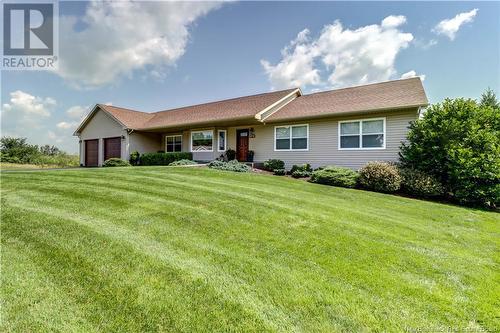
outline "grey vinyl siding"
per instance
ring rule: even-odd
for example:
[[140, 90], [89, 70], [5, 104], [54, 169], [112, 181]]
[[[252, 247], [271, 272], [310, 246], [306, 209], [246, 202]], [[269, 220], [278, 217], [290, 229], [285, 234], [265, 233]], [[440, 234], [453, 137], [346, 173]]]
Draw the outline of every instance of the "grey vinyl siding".
[[[132, 152], [137, 151], [142, 154], [147, 153], [156, 153], [156, 152], [164, 149], [162, 146], [162, 142], [160, 134], [155, 133], [137, 132], [132, 132], [129, 136], [129, 151]], [[126, 158], [129, 159], [129, 157]]]
[[[255, 151], [254, 162], [261, 162], [273, 158], [284, 160], [288, 169], [294, 164], [310, 163], [314, 167], [329, 165], [338, 165], [358, 169], [369, 161], [398, 161], [399, 146], [406, 139], [409, 123], [417, 118], [417, 109], [402, 111], [394, 111], [382, 113], [309, 121], [290, 122], [253, 126], [255, 131], [255, 138], [250, 138], [250, 149]], [[338, 150], [338, 121], [375, 118], [386, 117], [386, 148], [378, 150]], [[309, 124], [309, 151], [274, 151], [274, 127], [281, 125], [291, 125], [294, 124]]]

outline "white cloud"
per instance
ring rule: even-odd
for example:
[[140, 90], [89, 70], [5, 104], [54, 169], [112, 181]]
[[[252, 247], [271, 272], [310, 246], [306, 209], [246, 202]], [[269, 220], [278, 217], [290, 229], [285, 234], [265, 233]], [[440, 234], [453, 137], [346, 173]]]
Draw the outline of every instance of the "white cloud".
[[88, 107], [83, 107], [78, 105], [70, 107], [67, 111], [66, 109], [66, 114], [71, 118], [80, 120], [86, 115]]
[[454, 18], [448, 19], [443, 20], [438, 23], [433, 30], [437, 34], [446, 35], [450, 40], [454, 40], [458, 31], [463, 24], [469, 23], [473, 21], [479, 9], [476, 8], [468, 12], [457, 14]]
[[281, 52], [283, 58], [280, 63], [274, 66], [270, 64], [267, 60], [261, 60], [262, 65], [271, 82], [274, 89], [286, 88], [320, 84], [321, 80], [319, 70], [314, 68], [315, 49], [311, 45], [309, 41], [309, 30], [305, 29], [297, 35], [296, 39], [292, 40], [289, 45], [284, 48]]
[[414, 77], [420, 77], [421, 80], [424, 81], [426, 76], [424, 75], [417, 75], [416, 71], [414, 70], [413, 70], [406, 72], [401, 75], [401, 79], [404, 79]]
[[438, 41], [435, 39], [426, 40], [422, 39], [416, 39], [412, 42], [415, 46], [424, 50], [426, 50], [432, 47], [433, 46], [437, 45]]
[[[61, 31], [66, 32], [60, 36], [61, 54], [58, 74], [77, 87], [90, 88], [112, 83], [124, 76], [132, 76], [133, 71], [144, 69], [150, 74], [160, 75], [167, 66], [172, 66], [184, 54], [189, 38], [189, 27], [200, 17], [221, 5], [217, 2], [166, 2], [94, 1], [88, 4], [84, 18], [79, 22], [76, 17], [68, 16], [60, 18]], [[77, 23], [85, 25], [83, 29], [74, 29]]]
[[331, 87], [339, 87], [388, 80], [397, 73], [394, 67], [396, 57], [401, 50], [406, 48], [413, 39], [413, 34], [402, 32], [399, 27], [406, 22], [406, 18], [402, 16], [388, 16], [379, 24], [369, 25], [353, 30], [343, 27], [340, 20], [325, 26], [316, 40], [310, 40], [307, 29], [303, 31], [286, 47], [282, 51], [282, 60], [274, 66], [265, 60], [260, 61], [274, 89], [302, 85], [310, 85], [314, 86], [325, 84], [321, 77], [318, 59], [323, 64], [328, 75], [327, 82]]
[[4, 104], [2, 110], [5, 112], [15, 112], [21, 114], [25, 116], [34, 117], [49, 117], [50, 113], [49, 109], [56, 105], [56, 101], [50, 97], [44, 98], [37, 97], [29, 94], [20, 90], [18, 90], [10, 93], [10, 103]]
[[381, 25], [384, 28], [394, 28], [406, 23], [406, 17], [402, 15], [394, 16], [396, 15], [391, 15], [382, 20]]
[[64, 121], [57, 123], [56, 127], [64, 130], [76, 128], [79, 123], [77, 122], [69, 122]]

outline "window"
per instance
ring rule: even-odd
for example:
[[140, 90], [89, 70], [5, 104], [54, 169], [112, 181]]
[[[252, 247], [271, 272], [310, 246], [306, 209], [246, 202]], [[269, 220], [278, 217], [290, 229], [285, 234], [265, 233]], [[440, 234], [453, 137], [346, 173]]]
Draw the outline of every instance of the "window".
[[226, 151], [226, 130], [218, 130], [218, 151], [221, 152]]
[[309, 128], [307, 124], [305, 125], [277, 126], [275, 128], [275, 151], [284, 150], [308, 150], [308, 140]]
[[371, 119], [351, 121], [343, 121], [339, 122], [339, 149], [385, 149], [385, 118], [380, 118], [376, 119]]
[[166, 152], [181, 152], [182, 150], [182, 136], [180, 135], [176, 135], [174, 136], [166, 136]]
[[212, 152], [213, 150], [213, 133], [212, 129], [207, 131], [195, 131], [191, 132], [191, 151], [194, 152]]

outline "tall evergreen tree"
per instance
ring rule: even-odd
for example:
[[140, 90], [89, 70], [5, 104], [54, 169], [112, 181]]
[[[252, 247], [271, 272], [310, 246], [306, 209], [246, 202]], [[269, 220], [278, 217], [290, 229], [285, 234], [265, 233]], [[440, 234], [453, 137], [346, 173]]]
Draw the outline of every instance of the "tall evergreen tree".
[[495, 108], [500, 108], [500, 103], [497, 99], [496, 95], [492, 89], [491, 88], [487, 88], [487, 89], [481, 96], [480, 105], [483, 106], [489, 106]]

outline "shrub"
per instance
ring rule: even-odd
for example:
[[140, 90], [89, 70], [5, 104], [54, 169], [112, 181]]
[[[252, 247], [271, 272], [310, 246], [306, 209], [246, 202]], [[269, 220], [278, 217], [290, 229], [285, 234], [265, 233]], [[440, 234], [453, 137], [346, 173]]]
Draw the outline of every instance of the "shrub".
[[192, 153], [188, 152], [171, 152], [169, 153], [146, 153], [141, 156], [140, 161], [140, 165], [168, 165], [173, 162], [184, 159], [192, 160]]
[[274, 169], [273, 173], [275, 174], [273, 175], [281, 176], [286, 175], [286, 170], [284, 169]]
[[401, 187], [402, 191], [408, 194], [425, 198], [441, 196], [444, 192], [444, 188], [436, 178], [428, 175], [423, 172], [414, 169], [402, 168], [400, 172], [402, 179]]
[[388, 193], [397, 191], [400, 187], [402, 179], [398, 169], [396, 165], [384, 162], [369, 162], [364, 167], [359, 170], [359, 182], [361, 186], [367, 189], [382, 192], [386, 192]]
[[296, 171], [302, 171], [311, 172], [313, 171], [310, 164], [304, 164], [300, 165], [293, 165], [290, 171], [290, 173], [292, 173]]
[[208, 164], [209, 169], [210, 168], [227, 171], [240, 172], [247, 172], [251, 169], [248, 166], [235, 160], [230, 160], [232, 161], [227, 162], [216, 160], [214, 160]]
[[306, 178], [311, 176], [311, 172], [302, 170], [296, 170], [290, 173], [293, 178]]
[[190, 160], [186, 159], [182, 159], [182, 160], [175, 161], [169, 164], [169, 166], [177, 166], [192, 165], [196, 165], [197, 163], [197, 162]]
[[127, 161], [123, 160], [119, 158], [110, 158], [103, 163], [103, 167], [117, 167], [126, 166], [130, 166], [130, 163]]
[[402, 145], [400, 155], [402, 164], [406, 167], [416, 169], [435, 177], [445, 188], [452, 198], [463, 204], [488, 206], [492, 207], [500, 205], [500, 108], [491, 102], [478, 104], [475, 100], [458, 98], [460, 99], [447, 99], [441, 103], [434, 104], [428, 107], [422, 118], [412, 123], [408, 135], [408, 142]]
[[284, 161], [277, 159], [270, 159], [266, 161], [265, 161], [263, 166], [265, 170], [269, 171], [273, 171], [277, 169], [283, 169], [285, 168], [285, 164]]
[[140, 161], [140, 153], [137, 151], [131, 152], [129, 160], [131, 165], [139, 165]]
[[290, 171], [291, 176], [295, 178], [303, 178], [311, 176], [312, 171], [313, 171], [310, 165], [311, 164], [304, 164], [302, 165], [293, 165]]
[[226, 161], [231, 161], [236, 159], [236, 151], [231, 149], [227, 149], [225, 153], [225, 158], [228, 160]]
[[318, 169], [313, 172], [311, 176], [311, 182], [316, 183], [334, 186], [338, 186], [342, 187], [353, 188], [356, 186], [359, 176], [357, 172], [348, 168], [332, 166], [329, 166], [324, 168]]

